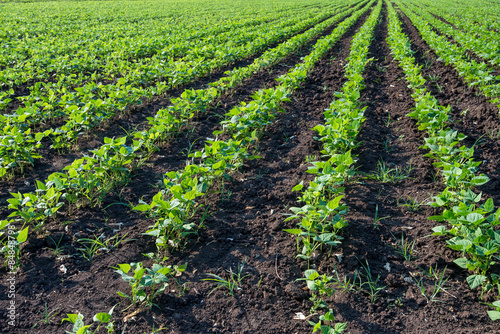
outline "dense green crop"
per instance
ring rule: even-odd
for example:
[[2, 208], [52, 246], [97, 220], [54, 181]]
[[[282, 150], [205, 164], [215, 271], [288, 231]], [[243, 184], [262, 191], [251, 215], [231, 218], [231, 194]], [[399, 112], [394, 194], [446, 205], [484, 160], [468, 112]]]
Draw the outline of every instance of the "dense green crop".
[[[116, 260], [113, 275], [122, 279], [118, 294], [130, 309], [160, 308], [169, 289], [182, 283], [177, 279], [188, 266], [167, 265], [168, 254], [180, 254], [210, 226], [214, 197], [230, 200], [233, 177], [262, 162], [259, 150], [275, 127], [281, 127], [280, 116], [299, 99], [311, 102], [296, 91], [312, 92], [315, 85], [326, 93], [329, 75], [345, 74], [323, 106], [323, 121], [308, 126], [319, 150], [305, 159], [309, 165], [305, 173], [287, 183], [295, 185], [287, 195], [297, 196], [295, 204], [287, 203], [283, 227], [273, 230], [289, 239], [293, 255], [304, 263], [297, 281], [305, 281], [311, 297], [310, 315], [296, 318], [312, 325], [312, 332], [342, 333], [348, 323], [336, 323], [331, 301], [337, 289], [366, 293], [373, 304], [388, 297], [384, 276], [364, 259], [352, 275], [340, 279], [338, 272], [316, 264], [329, 260], [332, 251], [348, 245], [349, 229], [358, 223], [347, 214], [358, 209], [351, 204], [350, 189], [365, 179], [375, 179], [389, 186], [406, 177], [383, 178], [399, 168], [379, 161], [380, 177], [359, 173], [359, 150], [364, 144], [358, 135], [374, 112], [365, 95], [377, 90], [383, 79], [366, 78], [366, 73], [402, 70], [401, 79], [411, 92], [400, 98], [411, 105], [405, 112], [415, 130], [422, 131], [421, 154], [435, 166], [434, 182], [439, 183], [429, 204], [410, 198], [406, 206], [417, 212], [419, 206], [431, 206], [436, 212], [424, 217], [439, 222], [427, 235], [439, 236], [456, 257], [446, 265], [468, 273], [463, 281], [483, 295], [500, 289], [498, 267], [500, 260], [500, 209], [477, 189], [497, 176], [480, 173], [487, 160], [477, 159], [478, 152], [455, 127], [459, 120], [452, 105], [444, 105], [429, 92], [422, 64], [436, 59], [437, 66], [449, 66], [459, 77], [500, 108], [500, 50], [498, 6], [489, 7], [486, 0], [440, 0], [328, 0], [242, 1], [216, 0], [0, 1], [0, 180], [7, 192], [0, 224], [0, 251], [4, 256], [7, 269], [22, 270], [22, 259], [34, 239], [49, 237], [55, 243], [55, 253], [72, 247], [60, 244], [66, 235], [53, 239], [51, 226], [73, 218], [82, 208], [104, 212], [115, 204], [148, 223], [138, 232], [154, 249], [144, 264], [138, 260]], [[168, 145], [174, 151], [179, 138], [190, 142], [182, 163], [155, 167], [148, 194], [121, 195], [136, 176], [156, 162], [155, 156]], [[93, 238], [76, 237], [81, 231], [73, 235], [72, 243], [89, 264], [99, 252], [113, 252], [118, 244], [136, 240], [103, 233]], [[83, 314], [75, 310], [62, 321], [73, 323], [72, 334], [114, 332], [113, 306], [109, 312], [96, 314], [93, 324], [85, 325]], [[238, 298], [240, 285], [253, 284], [251, 268], [242, 275], [245, 260], [235, 273], [231, 269], [202, 280], [218, 284], [207, 296], [220, 287], [227, 288], [230, 296]], [[408, 263], [420, 254], [419, 243], [404, 232], [394, 248]], [[433, 273], [439, 282], [429, 294], [422, 278], [414, 280], [427, 302], [438, 301], [435, 297], [444, 290], [445, 271]], [[97, 132], [129, 112], [139, 124], [124, 125], [124, 135]], [[418, 57], [402, 21], [413, 26], [431, 51]], [[207, 117], [215, 117], [219, 120], [210, 124], [210, 137], [195, 128]], [[379, 217], [379, 204], [374, 204], [375, 228], [381, 230], [389, 216]], [[327, 57], [328, 53], [342, 47], [350, 48], [348, 58]], [[500, 319], [500, 301], [489, 303], [491, 320]], [[240, 96], [238, 89], [256, 78], [260, 86]], [[89, 149], [77, 148], [83, 137], [95, 139]], [[11, 186], [18, 175], [26, 176], [25, 188]], [[67, 154], [53, 166], [47, 157]], [[382, 66], [384, 57], [398, 66]], [[34, 176], [41, 163], [51, 165]], [[274, 266], [278, 279], [278, 259], [276, 255]], [[115, 194], [120, 201], [107, 204]], [[326, 82], [314, 82], [319, 75]], [[340, 61], [342, 70], [332, 64]], [[389, 152], [387, 137], [384, 152]], [[343, 254], [336, 254], [339, 264]], [[311, 98], [316, 104], [319, 94]]]

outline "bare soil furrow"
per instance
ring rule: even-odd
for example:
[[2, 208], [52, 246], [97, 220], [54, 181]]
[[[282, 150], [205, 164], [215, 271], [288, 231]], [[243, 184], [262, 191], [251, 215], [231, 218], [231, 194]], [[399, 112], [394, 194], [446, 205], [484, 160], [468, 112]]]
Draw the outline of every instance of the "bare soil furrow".
[[438, 57], [420, 37], [417, 30], [404, 14], [399, 12], [404, 33], [408, 35], [412, 42], [411, 47], [415, 52], [414, 56], [418, 64], [422, 66], [422, 73], [427, 80], [427, 87], [443, 106], [450, 105], [452, 109], [449, 117], [454, 122], [449, 126], [468, 137], [462, 142], [469, 147], [475, 145], [475, 159], [482, 162], [479, 172], [484, 173], [492, 180], [479, 189], [492, 198], [499, 204], [500, 200], [500, 127], [498, 119], [498, 108], [489, 102], [478, 89], [469, 86], [461, 80], [457, 72], [452, 66], [443, 64], [437, 61]]
[[[414, 333], [436, 331], [443, 334], [448, 331], [467, 333], [471, 318], [480, 318], [486, 321], [485, 310], [477, 310], [477, 295], [469, 289], [465, 281], [466, 273], [451, 263], [456, 256], [441, 239], [427, 237], [435, 223], [426, 219], [437, 211], [424, 205], [412, 212], [409, 207], [401, 206], [413, 198], [425, 204], [428, 197], [440, 190], [440, 185], [433, 180], [434, 169], [430, 161], [422, 157], [425, 152], [419, 148], [423, 141], [423, 135], [417, 128], [414, 121], [406, 116], [414, 104], [402, 72], [391, 56], [385, 40], [387, 36], [386, 17], [375, 31], [375, 38], [370, 51], [375, 60], [367, 69], [365, 75], [367, 86], [360, 97], [368, 107], [365, 113], [367, 118], [359, 135], [361, 146], [357, 149], [359, 178], [346, 187], [345, 203], [351, 208], [347, 218], [350, 224], [345, 231], [343, 245], [332, 252], [341, 255], [341, 261], [333, 256], [319, 265], [323, 272], [338, 270], [341, 280], [344, 275], [353, 281], [356, 270], [366, 273], [362, 266], [368, 263], [374, 279], [380, 274], [379, 286], [384, 286], [377, 301], [371, 304], [369, 295], [358, 292], [337, 292], [332, 299], [337, 320], [349, 322], [349, 333]], [[434, 281], [423, 274], [432, 267], [444, 272], [449, 279], [446, 287], [450, 289], [437, 297], [441, 302], [428, 302], [416, 286], [415, 279], [422, 279], [428, 288]], [[394, 183], [384, 183], [371, 177], [376, 171], [378, 162], [383, 159], [392, 168], [413, 166], [409, 177]], [[415, 243], [414, 258], [408, 263], [394, 250], [402, 236], [410, 243]], [[457, 316], [455, 322], [444, 322], [442, 318]], [[382, 219], [376, 223], [376, 213]]]

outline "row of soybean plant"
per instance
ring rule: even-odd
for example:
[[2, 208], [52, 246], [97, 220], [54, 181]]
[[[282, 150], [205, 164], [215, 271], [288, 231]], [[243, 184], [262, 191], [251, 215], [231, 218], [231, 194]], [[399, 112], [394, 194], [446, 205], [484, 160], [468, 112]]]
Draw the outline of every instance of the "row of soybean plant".
[[[421, 0], [417, 2], [420, 8], [419, 13], [431, 23], [436, 28], [441, 32], [452, 38], [463, 47], [473, 52], [478, 56], [490, 63], [492, 65], [500, 65], [500, 55], [497, 50], [500, 48], [500, 39], [497, 32], [489, 30], [485, 27], [477, 24], [470, 19], [465, 17], [458, 17], [448, 14], [445, 3], [440, 3], [437, 5], [428, 1]], [[442, 21], [436, 18], [436, 15], [450, 23], [446, 24]], [[432, 14], [430, 17], [428, 13]]]
[[[500, 276], [491, 271], [497, 262], [500, 245], [500, 234], [494, 227], [500, 224], [500, 209], [495, 210], [494, 204], [491, 198], [481, 204], [481, 193], [474, 192], [474, 187], [482, 185], [490, 180], [484, 174], [476, 175], [481, 162], [473, 160], [474, 149], [459, 144], [466, 136], [449, 128], [450, 121], [448, 115], [451, 108], [439, 105], [438, 101], [425, 89], [425, 81], [409, 47], [411, 41], [402, 31], [400, 22], [392, 5], [388, 2], [389, 16], [389, 33], [388, 42], [392, 54], [404, 72], [416, 104], [415, 110], [408, 115], [416, 119], [419, 129], [425, 131], [427, 136], [423, 147], [429, 150], [426, 156], [434, 160], [434, 165], [439, 171], [446, 189], [433, 198], [432, 206], [443, 210], [441, 215], [428, 217], [432, 220], [447, 222], [449, 226], [438, 226], [433, 229], [433, 235], [448, 237], [447, 246], [462, 254], [454, 263], [470, 272], [467, 281], [471, 289], [481, 288], [481, 295], [485, 292], [500, 287]], [[492, 319], [498, 319], [500, 315], [497, 311], [488, 311]]]
[[[341, 92], [335, 93], [335, 98], [324, 113], [325, 125], [317, 125], [314, 130], [318, 132], [319, 140], [323, 142], [322, 154], [325, 159], [320, 161], [312, 162], [307, 172], [316, 175], [306, 188], [303, 181], [292, 189], [302, 193], [298, 200], [305, 205], [291, 208], [292, 214], [286, 220], [298, 220], [297, 227], [284, 230], [296, 236], [297, 240], [297, 258], [309, 261], [311, 257], [316, 256], [326, 247], [338, 246], [342, 241], [341, 231], [348, 224], [344, 217], [348, 210], [347, 206], [341, 202], [344, 195], [344, 183], [355, 174], [354, 167], [356, 160], [352, 155], [352, 149], [358, 145], [356, 138], [360, 128], [365, 119], [364, 114], [366, 107], [362, 107], [359, 102], [360, 93], [364, 86], [363, 73], [367, 64], [372, 60], [368, 58], [368, 52], [372, 39], [375, 27], [379, 20], [383, 1], [379, 1], [377, 5], [364, 24], [352, 39], [350, 53], [346, 61], [345, 74], [347, 81], [343, 84]], [[334, 291], [332, 287], [334, 283], [332, 277], [320, 273], [313, 269], [307, 269], [304, 274], [307, 285], [313, 294], [311, 299], [313, 303], [310, 313], [315, 314], [322, 308], [328, 308], [325, 298], [330, 297]], [[346, 323], [333, 324], [335, 318], [331, 308], [325, 314], [320, 316], [318, 323], [310, 322], [314, 326], [313, 331], [321, 330], [322, 333], [341, 333], [346, 327]]]
[[450, 0], [444, 0], [437, 3], [425, 3], [431, 8], [435, 8], [435, 6], [440, 6], [440, 9], [445, 11], [455, 18], [459, 18], [474, 24], [477, 26], [484, 28], [488, 31], [493, 32], [500, 29], [500, 22], [498, 22], [497, 17], [500, 13], [500, 6], [492, 6], [492, 3], [487, 1], [471, 1], [471, 0], [458, 3]]
[[433, 31], [433, 26], [424, 18], [416, 13], [425, 13], [422, 9], [413, 7], [413, 9], [406, 3], [396, 1], [400, 9], [407, 15], [418, 30], [420, 35], [423, 39], [445, 64], [452, 65], [468, 84], [472, 86], [477, 86], [486, 97], [490, 98], [490, 102], [496, 104], [500, 109], [500, 78], [496, 77], [492, 74], [493, 70], [484, 62], [479, 63], [467, 56], [466, 48], [448, 41], [446, 36], [440, 35]]
[[[135, 210], [142, 211], [155, 218], [155, 224], [145, 233], [154, 237], [159, 253], [166, 248], [176, 248], [185, 243], [188, 236], [196, 232], [203, 224], [203, 216], [195, 223], [195, 214], [200, 210], [205, 211], [209, 208], [203, 203], [203, 199], [209, 191], [220, 191], [226, 175], [241, 167], [245, 160], [258, 158], [254, 153], [256, 143], [267, 125], [271, 124], [279, 112], [283, 112], [281, 105], [303, 82], [318, 60], [322, 58], [335, 43], [359, 18], [372, 5], [373, 1], [357, 11], [344, 21], [329, 35], [318, 40], [309, 54], [286, 74], [276, 79], [281, 83], [275, 88], [260, 90], [253, 95], [250, 102], [231, 109], [221, 123], [221, 129], [213, 132], [215, 139], [207, 139], [204, 148], [189, 155], [191, 159], [183, 169], [166, 173], [163, 182], [164, 189], [158, 192], [150, 204], [143, 202], [136, 206]], [[141, 263], [118, 264], [117, 271], [125, 281], [130, 282], [132, 290], [130, 295], [119, 292], [121, 296], [129, 299], [134, 304], [154, 305], [155, 294], [141, 286], [142, 275], [149, 275], [148, 279], [152, 280], [156, 277], [162, 278], [166, 284], [169, 276], [183, 271], [185, 266], [172, 267], [156, 263], [150, 268], [143, 268]], [[227, 140], [218, 140], [221, 136]]]
[[[73, 74], [79, 75], [67, 85], [75, 86], [89, 80], [88, 78], [112, 80], [124, 70], [133, 66], [137, 67], [154, 62], [157, 57], [181, 59], [189, 54], [211, 57], [215, 55], [213, 48], [230, 46], [225, 42], [242, 44], [246, 40], [245, 35], [239, 35], [246, 26], [250, 32], [260, 29], [260, 25], [273, 23], [304, 9], [300, 7], [286, 9], [277, 7], [272, 11], [262, 12], [255, 16], [256, 10], [241, 15], [227, 11], [201, 13], [194, 17], [185, 18], [192, 8], [184, 6], [175, 10], [171, 8], [158, 8], [152, 13], [150, 8], [145, 7], [139, 12], [128, 3], [118, 20], [116, 13], [99, 13], [104, 16], [110, 15], [104, 23], [98, 23], [90, 17], [80, 18], [77, 22], [69, 18], [62, 13], [56, 18], [51, 18], [56, 27], [48, 25], [26, 31], [16, 38], [13, 30], [22, 30], [27, 27], [32, 27], [37, 16], [45, 15], [50, 16], [44, 9], [31, 9], [32, 18], [28, 18], [23, 23], [31, 23], [24, 26], [13, 17], [15, 13], [10, 12], [0, 19], [11, 35], [5, 36], [3, 41], [10, 52], [0, 53], [0, 65], [4, 67], [0, 72], [1, 81], [5, 87], [14, 87], [34, 81], [47, 81], [51, 76], [63, 74], [67, 76]], [[142, 17], [145, 11], [150, 17]], [[233, 32], [234, 39], [229, 38]], [[54, 35], [59, 37], [54, 41]]]
[[[229, 64], [239, 59], [250, 56], [266, 48], [269, 44], [279, 41], [311, 26], [341, 10], [343, 6], [337, 6], [317, 15], [309, 13], [289, 19], [280, 19], [278, 25], [259, 25], [258, 37], [242, 46], [238, 45], [218, 50], [220, 55], [211, 59], [204, 59], [201, 54], [190, 60], [172, 58], [155, 61], [137, 67], [131, 62], [131, 69], [114, 82], [102, 84], [99, 79], [89, 81], [82, 86], [71, 89], [66, 88], [66, 78], [56, 84], [48, 82], [35, 84], [29, 95], [21, 98], [25, 104], [9, 115], [0, 116], [1, 125], [0, 134], [0, 177], [10, 175], [9, 169], [28, 164], [33, 165], [34, 159], [41, 158], [38, 152], [44, 138], [48, 137], [52, 143], [51, 147], [57, 149], [68, 147], [83, 133], [119, 111], [138, 103], [146, 98], [162, 94], [170, 89], [192, 81], [216, 69]], [[59, 116], [64, 119], [62, 126], [33, 132], [32, 128], [44, 120]], [[246, 36], [248, 27], [243, 27], [239, 33]]]
[[167, 142], [180, 132], [198, 112], [202, 112], [224, 91], [237, 86], [256, 71], [269, 67], [299, 48], [330, 25], [355, 12], [367, 1], [339, 14], [300, 35], [295, 36], [276, 47], [265, 52], [249, 66], [231, 71], [228, 75], [213, 83], [206, 90], [187, 90], [178, 98], [172, 100], [172, 105], [158, 111], [156, 117], [150, 119], [151, 126], [148, 130], [138, 131], [127, 136], [116, 138], [105, 138], [105, 144], [63, 168], [62, 172], [51, 173], [45, 181], [36, 181], [36, 191], [24, 193], [12, 193], [12, 198], [8, 200], [10, 212], [9, 218], [0, 222], [2, 233], [16, 234], [17, 242], [3, 245], [2, 252], [15, 250], [17, 262], [20, 255], [20, 243], [25, 242], [30, 225], [38, 231], [51, 219], [56, 219], [58, 211], [64, 206], [71, 212], [72, 207], [93, 206], [100, 206], [104, 197], [114, 188], [126, 184], [133, 170], [141, 166], [157, 149], [156, 145], [161, 142]]

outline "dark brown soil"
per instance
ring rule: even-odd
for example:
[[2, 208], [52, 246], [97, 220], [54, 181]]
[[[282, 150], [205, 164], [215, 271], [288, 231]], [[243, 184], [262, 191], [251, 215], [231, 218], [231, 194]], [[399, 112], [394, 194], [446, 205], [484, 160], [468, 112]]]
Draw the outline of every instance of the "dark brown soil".
[[[263, 51], [254, 56], [243, 59], [222, 68], [189, 84], [173, 89], [163, 96], [155, 97], [150, 101], [146, 101], [139, 106], [132, 106], [125, 112], [118, 114], [94, 129], [79, 138], [77, 143], [71, 152], [60, 152], [50, 148], [50, 139], [44, 139], [44, 144], [40, 151], [41, 159], [35, 159], [35, 167], [26, 166], [23, 173], [18, 169], [14, 179], [0, 181], [0, 204], [10, 197], [9, 193], [15, 191], [25, 192], [30, 190], [36, 180], [45, 180], [51, 173], [60, 172], [63, 167], [68, 165], [83, 154], [89, 154], [88, 151], [100, 147], [103, 143], [105, 137], [117, 137], [126, 135], [134, 131], [140, 131], [148, 126], [147, 118], [152, 117], [161, 109], [171, 104], [171, 99], [179, 97], [185, 89], [201, 89], [208, 88], [208, 84], [217, 81], [226, 75], [225, 73], [233, 69], [250, 65], [254, 60], [262, 55]], [[321, 37], [331, 33], [335, 25], [327, 28], [316, 37], [275, 65], [256, 73], [214, 104], [221, 109], [197, 116], [193, 121], [191, 127], [195, 129], [199, 126], [210, 128], [218, 124], [217, 118], [239, 102], [248, 100], [253, 93], [260, 88], [276, 86], [274, 79], [285, 73], [304, 56], [308, 54], [314, 44]], [[213, 130], [197, 131], [200, 135], [190, 134], [189, 138], [183, 134], [184, 140], [182, 149], [175, 145], [180, 150], [190, 146], [190, 142], [209, 136]], [[267, 46], [271, 48], [278, 46], [283, 40]], [[289, 37], [290, 38], [304, 32], [309, 29], [305, 29]], [[164, 155], [161, 151], [158, 155]]]
[[[318, 64], [284, 108], [285, 112], [266, 131], [258, 146], [259, 159], [251, 161], [225, 183], [225, 193], [209, 196], [210, 214], [198, 236], [191, 238], [183, 249], [167, 254], [169, 264], [187, 263], [187, 270], [179, 279], [185, 290], [173, 283], [156, 302], [162, 308], [144, 309], [126, 324], [121, 320], [135, 311], [116, 292], [129, 292], [129, 287], [112, 268], [118, 264], [142, 261], [147, 267], [153, 262], [142, 255], [156, 250], [152, 237], [141, 235], [155, 221], [128, 208], [127, 203], [136, 204], [141, 197], [147, 202], [158, 190], [153, 183], [165, 172], [182, 168], [190, 143], [199, 142], [217, 128], [220, 114], [258, 89], [275, 85], [273, 78], [288, 70], [304, 54], [299, 52], [272, 69], [272, 73], [258, 73], [230, 95], [223, 96], [211, 110], [194, 121], [194, 131], [167, 145], [141, 169], [134, 172], [129, 183], [106, 197], [101, 208], [83, 208], [70, 213], [63, 210], [58, 220], [47, 225], [45, 234], [32, 234], [22, 251], [21, 272], [16, 275], [16, 328], [9, 327], [7, 320], [0, 323], [1, 333], [63, 333], [72, 326], [60, 323], [67, 313], [81, 312], [89, 324], [94, 314], [107, 311], [116, 304], [114, 316], [118, 333], [149, 333], [155, 328], [166, 327], [161, 333], [310, 333], [313, 329], [307, 322], [292, 319], [297, 312], [309, 316], [310, 293], [303, 282], [297, 281], [309, 265], [296, 257], [296, 239], [282, 230], [295, 227], [293, 221], [283, 222], [290, 207], [301, 205], [290, 189], [302, 180], [310, 181], [307, 159], [319, 155], [320, 146], [311, 128], [323, 121], [323, 112], [344, 82], [344, 67], [352, 36], [365, 20], [366, 14], [330, 51]], [[366, 120], [359, 135], [360, 145], [353, 153], [359, 157], [356, 166], [358, 176], [347, 185], [345, 200], [350, 209], [343, 242], [340, 246], [317, 255], [310, 263], [311, 267], [331, 276], [336, 268], [340, 277], [353, 278], [356, 270], [366, 275], [362, 265], [369, 265], [373, 278], [380, 277], [381, 292], [373, 303], [364, 290], [344, 291], [339, 288], [327, 301], [338, 322], [347, 322], [348, 333], [497, 333], [499, 327], [487, 317], [488, 307], [481, 304], [478, 291], [471, 291], [465, 281], [466, 273], [451, 262], [457, 257], [441, 238], [427, 237], [435, 223], [426, 219], [436, 210], [424, 205], [413, 211], [401, 205], [409, 196], [421, 202], [442, 189], [439, 181], [434, 179], [435, 170], [420, 148], [424, 136], [406, 114], [415, 106], [402, 72], [391, 56], [385, 40], [387, 36], [386, 8], [376, 29], [369, 56], [374, 58], [365, 71], [366, 86], [360, 99], [366, 107]], [[485, 119], [493, 117], [491, 105], [467, 89], [452, 70], [439, 64], [403, 17], [419, 62], [429, 59], [433, 62], [428, 70], [441, 76], [443, 91], [437, 96], [443, 104], [459, 101], [453, 108], [454, 123], [452, 127], [467, 134], [474, 141], [490, 128]], [[108, 253], [100, 253], [90, 263], [80, 255], [78, 238], [97, 236], [103, 233], [108, 237], [114, 234], [135, 240], [124, 242]], [[210, 293], [215, 284], [202, 280], [207, 272], [227, 277], [227, 270], [234, 270], [244, 262], [242, 287], [231, 296], [222, 288]], [[418, 289], [414, 279], [422, 279], [430, 296], [436, 279], [424, 275], [432, 267], [444, 273], [446, 291], [437, 294], [438, 301], [428, 302]], [[382, 183], [373, 176], [381, 159], [393, 167], [411, 169], [407, 178], [394, 182]], [[414, 258], [408, 263], [394, 250], [402, 235], [415, 245]], [[498, 143], [490, 141], [478, 146], [478, 157], [498, 162]], [[6, 320], [7, 289], [0, 289], [0, 316]], [[483, 163], [484, 172], [498, 182], [498, 165]], [[499, 186], [486, 185], [483, 192], [497, 199]], [[65, 248], [60, 251], [69, 257], [57, 258], [53, 250], [59, 239]], [[1, 269], [1, 286], [6, 288], [9, 275]], [[43, 321], [45, 312], [55, 310], [48, 322]], [[464, 117], [459, 113], [465, 105], [470, 110]], [[21, 184], [17, 182], [11, 186], [15, 192]], [[492, 302], [494, 296], [487, 295], [485, 301]], [[61, 264], [67, 269], [65, 274], [60, 269]], [[380, 220], [375, 223], [376, 211]], [[31, 191], [32, 185], [22, 189]]]
[[[417, 30], [403, 13], [400, 13], [400, 18], [403, 23], [403, 31], [412, 39], [412, 50], [416, 51], [414, 56], [418, 64], [422, 66], [422, 73], [427, 80], [427, 87], [443, 106], [451, 105], [452, 111], [450, 116], [453, 123], [450, 127], [468, 136], [463, 143], [469, 147], [475, 145], [475, 153], [474, 158], [478, 161], [483, 161], [479, 171], [490, 177], [491, 181], [480, 188], [482, 192], [494, 199], [496, 203], [500, 203], [500, 197], [497, 189], [500, 189], [500, 129], [498, 108], [489, 102], [487, 98], [482, 95], [480, 90], [475, 87], [468, 86], [459, 76], [457, 71], [451, 66], [438, 61], [438, 57], [420, 37]], [[431, 78], [438, 78], [434, 82]]]

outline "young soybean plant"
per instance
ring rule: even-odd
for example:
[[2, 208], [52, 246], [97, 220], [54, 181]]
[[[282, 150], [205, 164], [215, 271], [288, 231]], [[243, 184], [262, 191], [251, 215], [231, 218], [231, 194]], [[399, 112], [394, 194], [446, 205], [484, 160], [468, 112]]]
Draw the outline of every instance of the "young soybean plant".
[[[151, 308], [155, 306], [161, 309], [158, 305], [153, 302], [154, 298], [161, 294], [168, 287], [169, 277], [180, 275], [186, 269], [186, 265], [176, 266], [165, 266], [156, 263], [150, 268], [143, 268], [142, 263], [132, 263], [130, 264], [119, 264], [116, 272], [120, 274], [123, 280], [130, 283], [131, 291], [131, 295], [130, 296], [122, 292], [116, 292], [122, 297], [129, 299], [132, 303], [129, 307], [138, 304], [143, 305], [147, 305]], [[127, 275], [132, 268], [132, 275]]]
[[340, 323], [332, 324], [335, 320], [332, 309], [330, 309], [326, 314], [319, 317], [318, 323], [316, 323], [309, 321], [310, 324], [314, 326], [313, 333], [314, 333], [320, 330], [322, 334], [338, 334], [342, 333], [345, 329], [348, 323]]
[[[0, 243], [0, 254], [3, 253], [5, 257], [5, 267], [12, 271], [19, 266], [19, 261], [21, 254], [20, 245], [26, 241], [28, 237], [29, 230], [29, 226], [24, 228], [24, 225], [21, 230], [17, 230], [12, 223], [13, 221], [2, 220], [0, 223], [0, 236], [3, 240]], [[5, 235], [4, 239], [1, 237]]]
[[331, 286], [335, 283], [332, 276], [320, 275], [317, 271], [313, 269], [309, 269], [304, 272], [305, 277], [297, 280], [305, 280], [309, 289], [313, 292], [310, 300], [314, 303], [310, 310], [310, 314], [315, 314], [318, 308], [327, 308], [327, 305], [323, 298], [332, 296], [335, 291]]
[[93, 318], [93, 321], [99, 323], [96, 329], [93, 331], [90, 330], [91, 325], [85, 325], [83, 321], [84, 316], [80, 313], [76, 314], [67, 314], [68, 318], [62, 319], [61, 323], [65, 321], [69, 321], [69, 322], [73, 323], [73, 327], [71, 331], [66, 331], [66, 333], [71, 334], [93, 334], [98, 333], [99, 329], [102, 324], [107, 323], [105, 327], [109, 333], [114, 333], [114, 324], [111, 320], [113, 311], [115, 306], [113, 306], [110, 311], [106, 313], [104, 312], [96, 314]]

